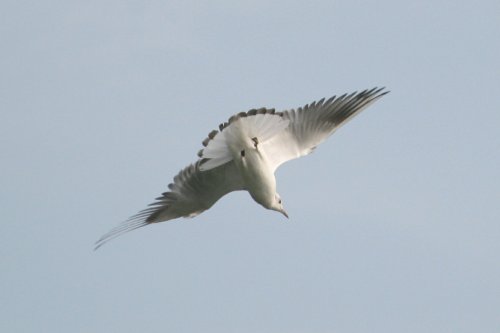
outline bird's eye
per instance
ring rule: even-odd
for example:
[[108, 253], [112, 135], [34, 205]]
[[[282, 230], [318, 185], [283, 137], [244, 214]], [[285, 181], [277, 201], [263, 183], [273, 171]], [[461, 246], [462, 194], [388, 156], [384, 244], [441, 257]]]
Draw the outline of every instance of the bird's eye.
[[282, 202], [281, 198], [280, 200], [279, 198], [279, 204], [283, 203]]

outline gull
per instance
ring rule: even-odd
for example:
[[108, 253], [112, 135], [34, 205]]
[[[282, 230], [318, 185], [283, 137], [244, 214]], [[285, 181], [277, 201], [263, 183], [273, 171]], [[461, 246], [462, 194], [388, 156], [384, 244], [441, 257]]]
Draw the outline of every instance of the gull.
[[247, 112], [241, 112], [230, 117], [228, 121], [220, 124], [218, 130], [211, 131], [202, 143], [204, 147], [198, 152], [199, 159], [182, 170], [175, 176], [172, 183], [168, 185], [169, 191], [165, 192], [146, 208], [102, 236], [96, 243], [96, 249], [115, 237], [150, 224], [162, 222], [182, 217], [194, 217], [213, 206], [221, 197], [233, 191], [246, 190], [254, 200], [265, 208], [279, 212], [288, 218], [281, 198], [276, 189], [275, 171], [283, 163], [309, 154], [339, 128], [368, 106], [387, 93], [382, 87], [320, 100], [295, 109], [280, 112], [267, 108], [253, 109]]

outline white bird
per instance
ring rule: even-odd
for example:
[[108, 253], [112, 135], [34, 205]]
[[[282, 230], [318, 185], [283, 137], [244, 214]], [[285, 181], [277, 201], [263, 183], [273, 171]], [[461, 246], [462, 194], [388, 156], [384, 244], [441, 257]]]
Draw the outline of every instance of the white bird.
[[95, 250], [108, 241], [129, 231], [154, 223], [162, 222], [181, 217], [193, 217], [208, 209], [223, 196], [233, 191], [246, 190], [254, 200], [265, 208], [279, 212], [288, 217], [280, 196], [276, 191], [275, 170], [283, 163], [310, 153], [340, 127], [372, 103], [387, 93], [383, 88], [374, 88], [357, 93], [345, 94], [339, 97], [334, 96], [327, 100], [323, 99], [293, 110], [277, 112], [273, 109], [261, 108], [239, 113], [230, 117], [228, 121], [219, 125], [219, 130], [213, 130], [203, 142], [204, 148], [198, 153], [199, 159], [179, 172], [168, 186], [170, 191], [164, 193], [146, 208], [102, 236], [96, 243]]

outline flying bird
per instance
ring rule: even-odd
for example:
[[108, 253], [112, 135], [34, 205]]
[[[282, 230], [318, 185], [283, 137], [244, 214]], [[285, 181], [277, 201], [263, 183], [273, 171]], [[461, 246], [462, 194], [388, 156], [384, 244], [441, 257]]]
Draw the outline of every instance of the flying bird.
[[204, 147], [198, 152], [199, 159], [182, 170], [175, 176], [172, 183], [168, 185], [169, 191], [165, 192], [146, 208], [102, 236], [96, 243], [95, 250], [108, 241], [129, 231], [154, 223], [162, 222], [182, 217], [194, 217], [211, 207], [223, 196], [233, 191], [246, 190], [256, 202], [265, 208], [279, 212], [288, 218], [281, 198], [276, 189], [275, 171], [282, 164], [290, 160], [309, 154], [340, 127], [368, 106], [387, 93], [382, 87], [320, 100], [296, 109], [278, 112], [267, 108], [254, 109], [231, 116], [228, 121], [220, 124], [218, 130], [211, 131], [202, 143]]

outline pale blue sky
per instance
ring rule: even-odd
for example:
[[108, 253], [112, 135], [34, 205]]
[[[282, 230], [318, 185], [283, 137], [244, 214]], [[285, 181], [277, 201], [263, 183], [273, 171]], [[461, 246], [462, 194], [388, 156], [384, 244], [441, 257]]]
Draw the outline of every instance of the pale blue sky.
[[[0, 150], [2, 158], [0, 198], [3, 221], [0, 225], [0, 332], [319, 332], [497, 332], [500, 325], [500, 60], [500, 2], [496, 1], [275, 1], [3, 1], [0, 5]], [[293, 108], [327, 96], [384, 85], [392, 92], [349, 123], [310, 156], [284, 165], [277, 173], [279, 190], [291, 219], [263, 209], [242, 192], [229, 195], [196, 219], [182, 219], [133, 231], [93, 253], [93, 244], [99, 236], [154, 200], [182, 167], [194, 161], [205, 135], [232, 114], [256, 107]]]

